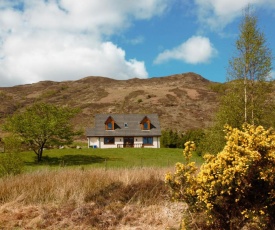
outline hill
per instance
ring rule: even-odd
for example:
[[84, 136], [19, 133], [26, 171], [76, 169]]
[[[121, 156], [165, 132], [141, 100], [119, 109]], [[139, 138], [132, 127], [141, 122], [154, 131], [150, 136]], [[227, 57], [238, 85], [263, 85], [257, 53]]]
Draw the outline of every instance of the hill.
[[37, 101], [41, 101], [58, 105], [66, 105], [72, 107], [79, 107], [81, 111], [73, 122], [76, 127], [84, 129], [89, 126], [93, 126], [94, 115], [98, 113], [158, 113], [162, 129], [171, 129], [184, 130], [207, 127], [211, 122], [218, 105], [218, 93], [214, 91], [212, 86], [219, 83], [212, 82], [195, 73], [185, 73], [164, 77], [144, 79], [115, 80], [109, 78], [93, 76], [74, 81], [55, 82], [51, 81], [44, 81], [36, 83], [9, 87], [0, 87], [0, 120], [2, 120], [7, 116]]

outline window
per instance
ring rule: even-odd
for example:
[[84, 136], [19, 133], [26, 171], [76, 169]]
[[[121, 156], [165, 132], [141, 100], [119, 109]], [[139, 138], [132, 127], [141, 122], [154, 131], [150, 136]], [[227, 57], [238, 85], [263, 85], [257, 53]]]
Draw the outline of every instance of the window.
[[146, 145], [153, 145], [153, 137], [143, 137], [143, 144]]
[[128, 123], [124, 123], [124, 127], [127, 128], [128, 128]]
[[115, 138], [113, 137], [104, 137], [104, 144], [114, 144], [115, 142]]
[[105, 130], [114, 130], [115, 128], [115, 121], [114, 120], [110, 115], [107, 120], [105, 122]]
[[151, 128], [151, 123], [148, 117], [146, 116], [141, 120], [140, 125], [142, 130], [150, 130]]
[[113, 128], [112, 122], [108, 122], [110, 123], [107, 123], [107, 128], [108, 130], [112, 130]]
[[148, 123], [146, 122], [143, 123], [143, 128], [144, 130], [148, 130], [149, 128], [148, 127]]

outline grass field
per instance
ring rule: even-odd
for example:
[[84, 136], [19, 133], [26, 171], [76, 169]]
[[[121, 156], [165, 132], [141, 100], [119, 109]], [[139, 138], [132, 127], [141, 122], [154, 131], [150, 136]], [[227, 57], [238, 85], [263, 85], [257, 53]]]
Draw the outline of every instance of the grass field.
[[[36, 164], [36, 155], [30, 151], [20, 153], [22, 159], [25, 163], [24, 173], [17, 175], [11, 175], [0, 178], [0, 229], [46, 229], [51, 230], [55, 229], [86, 230], [122, 230], [145, 229], [151, 230], [160, 229], [178, 229], [186, 204], [177, 202], [171, 202], [168, 187], [164, 184], [165, 173], [174, 170], [175, 162], [183, 162], [182, 149], [102, 149], [93, 149], [84, 148], [80, 149], [53, 149], [45, 150], [42, 163]], [[192, 159], [201, 165], [202, 160], [199, 156]]]
[[9, 176], [0, 178], [0, 229], [16, 229], [20, 230], [27, 229], [33, 230], [40, 229], [54, 230], [58, 229], [79, 230], [122, 230], [145, 229], [151, 230], [162, 229], [179, 229], [179, 226], [182, 214], [186, 207], [184, 203], [171, 202], [168, 195], [169, 193], [164, 183], [164, 176], [168, 169], [166, 168], [119, 168], [115, 169], [93, 168], [83, 170], [78, 168], [66, 167], [68, 168], [59, 168], [55, 170], [43, 169], [21, 174], [14, 176]]
[[[20, 153], [21, 157], [25, 163], [25, 171], [31, 171], [43, 168], [70, 167], [93, 168], [124, 168], [147, 167], [169, 167], [174, 166], [176, 162], [183, 162], [184, 160], [182, 153], [183, 149], [171, 149], [163, 148], [155, 149], [143, 148], [107, 149], [93, 149], [83, 148], [81, 149], [54, 149], [44, 150], [43, 155], [43, 159], [41, 163], [37, 164], [36, 159], [36, 155], [31, 151]], [[196, 162], [199, 166], [202, 163], [203, 159], [195, 154], [192, 160]]]
[[[73, 148], [65, 149], [48, 149], [43, 152], [43, 160], [39, 165], [36, 161], [36, 155], [31, 151], [19, 153], [25, 165], [23, 174], [0, 177], [0, 229], [46, 229], [51, 230], [55, 229], [88, 230], [122, 230], [145, 229], [151, 230], [160, 229], [178, 229], [186, 204], [177, 202], [171, 202], [168, 188], [163, 181], [166, 173], [174, 170], [175, 163], [184, 161], [181, 149], [168, 149], [164, 148], [156, 149], [137, 148], [113, 149], [90, 149], [84, 147], [80, 149]], [[199, 165], [203, 162], [201, 157], [193, 156], [193, 160]]]

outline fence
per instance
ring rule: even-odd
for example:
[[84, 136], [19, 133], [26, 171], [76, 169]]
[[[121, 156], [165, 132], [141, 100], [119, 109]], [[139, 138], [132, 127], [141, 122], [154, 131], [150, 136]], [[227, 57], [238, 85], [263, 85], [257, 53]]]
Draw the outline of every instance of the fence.
[[117, 148], [142, 148], [145, 146], [142, 144], [132, 144], [126, 143], [128, 144], [117, 144]]

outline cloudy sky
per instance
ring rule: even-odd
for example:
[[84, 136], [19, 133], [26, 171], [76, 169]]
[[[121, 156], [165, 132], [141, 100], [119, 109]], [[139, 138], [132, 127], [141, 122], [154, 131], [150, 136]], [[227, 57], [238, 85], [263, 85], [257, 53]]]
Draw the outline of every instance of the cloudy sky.
[[0, 87], [31, 83], [46, 80], [61, 81], [78, 79], [88, 76], [102, 76], [119, 79], [161, 77], [179, 73], [195, 72], [212, 81], [222, 82], [226, 81], [226, 69], [228, 65], [228, 59], [234, 55], [234, 44], [239, 32], [238, 27], [245, 7], [249, 4], [253, 5], [259, 20], [259, 26], [265, 34], [268, 45], [272, 50], [275, 57], [275, 0], [142, 0], [136, 1], [124, 0], [0, 0]]

